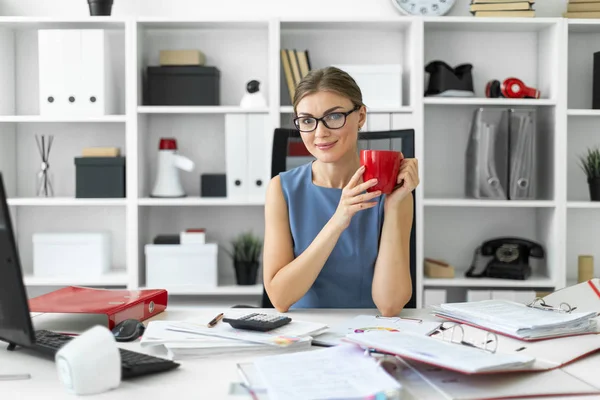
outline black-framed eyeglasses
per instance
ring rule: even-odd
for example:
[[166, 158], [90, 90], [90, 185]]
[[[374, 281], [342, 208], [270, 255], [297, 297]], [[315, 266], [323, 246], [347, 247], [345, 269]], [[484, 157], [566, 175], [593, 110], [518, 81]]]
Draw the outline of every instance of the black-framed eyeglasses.
[[296, 117], [293, 121], [297, 129], [301, 132], [311, 132], [317, 129], [319, 121], [323, 122], [324, 126], [330, 129], [340, 129], [345, 125], [347, 116], [361, 108], [357, 104], [354, 108], [346, 112], [335, 112], [327, 114], [320, 118], [305, 116]]

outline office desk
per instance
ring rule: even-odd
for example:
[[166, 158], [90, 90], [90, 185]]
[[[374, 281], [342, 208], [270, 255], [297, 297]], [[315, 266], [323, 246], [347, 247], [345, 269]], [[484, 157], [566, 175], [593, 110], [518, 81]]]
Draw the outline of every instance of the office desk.
[[[240, 381], [235, 364], [242, 362], [251, 362], [260, 355], [254, 354], [250, 355], [236, 356], [235, 355], [213, 356], [205, 358], [182, 360], [179, 368], [173, 371], [141, 377], [131, 380], [122, 381], [120, 387], [115, 390], [86, 398], [118, 400], [160, 399], [232, 399], [245, 400], [251, 397], [229, 395], [230, 383]], [[77, 397], [68, 394], [59, 382], [54, 362], [26, 349], [21, 349], [11, 352], [4, 350], [5, 343], [1, 342], [3, 347], [0, 353], [0, 374], [19, 373], [31, 373], [31, 380], [0, 381], [0, 398], [13, 400], [32, 399], [72, 399]], [[331, 326], [360, 314], [376, 315], [376, 310], [293, 310], [287, 314], [296, 319], [326, 323]], [[424, 400], [441, 398], [440, 394], [430, 387], [415, 374], [405, 377], [408, 388], [413, 394], [407, 393], [406, 398]], [[189, 308], [179, 309], [173, 307], [151, 320], [181, 320], [193, 317], [198, 313]], [[58, 331], [72, 329], [64, 324], [64, 320], [44, 316], [44, 319], [33, 318], [35, 329], [46, 329]], [[405, 310], [401, 316], [435, 320], [426, 310]], [[156, 355], [151, 349], [141, 347], [137, 341], [129, 343], [119, 343], [119, 347]], [[216, 315], [224, 309], [214, 309], [209, 313]], [[572, 397], [579, 400], [593, 397]], [[259, 311], [274, 313], [273, 309]], [[253, 309], [248, 312], [258, 311]]]

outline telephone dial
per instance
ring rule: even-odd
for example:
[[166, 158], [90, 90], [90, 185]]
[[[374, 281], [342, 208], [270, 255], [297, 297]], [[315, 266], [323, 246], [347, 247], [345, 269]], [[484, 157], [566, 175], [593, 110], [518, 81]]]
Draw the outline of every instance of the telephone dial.
[[543, 259], [545, 255], [545, 251], [541, 245], [535, 242], [521, 238], [511, 237], [502, 237], [483, 242], [475, 251], [472, 265], [466, 273], [466, 277], [484, 277], [523, 280], [528, 279], [531, 275], [532, 269], [529, 262], [531, 257]]

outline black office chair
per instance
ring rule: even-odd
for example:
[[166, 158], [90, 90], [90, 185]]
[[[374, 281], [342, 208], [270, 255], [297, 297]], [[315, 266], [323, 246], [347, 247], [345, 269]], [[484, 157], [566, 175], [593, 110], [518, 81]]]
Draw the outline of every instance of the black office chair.
[[[298, 130], [286, 128], [276, 128], [274, 134], [272, 153], [271, 177], [275, 177], [280, 173], [305, 163], [313, 158], [304, 147]], [[358, 144], [359, 150], [366, 149], [393, 150], [402, 151], [406, 158], [413, 158], [415, 153], [414, 134], [414, 129], [368, 132], [363, 132], [359, 134]], [[413, 218], [412, 231], [410, 241], [410, 270], [413, 289], [413, 296], [404, 308], [416, 308], [416, 269], [416, 218]], [[261, 308], [274, 308], [264, 288], [261, 303]], [[416, 200], [413, 207], [416, 214]], [[239, 308], [250, 306], [233, 306]]]

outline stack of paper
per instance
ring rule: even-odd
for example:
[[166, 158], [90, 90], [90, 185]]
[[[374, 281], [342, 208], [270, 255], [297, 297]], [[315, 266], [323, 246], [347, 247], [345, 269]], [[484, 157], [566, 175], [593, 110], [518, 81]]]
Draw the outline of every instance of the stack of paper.
[[536, 360], [533, 356], [522, 354], [494, 353], [478, 348], [408, 332], [369, 331], [364, 333], [347, 335], [346, 340], [366, 348], [412, 360], [468, 374], [473, 374], [486, 372], [520, 370], [525, 369]]
[[506, 300], [486, 300], [477, 302], [449, 303], [431, 307], [439, 317], [459, 322], [473, 325], [487, 330], [524, 340], [534, 340], [588, 333], [596, 331], [596, 323], [593, 318], [597, 316], [597, 312], [574, 312], [568, 313], [541, 309]]
[[[306, 349], [310, 347], [313, 335], [318, 334], [327, 329], [326, 325], [295, 320], [284, 326], [267, 332], [262, 332], [234, 329], [228, 323], [220, 322], [210, 329], [207, 324], [214, 316], [207, 315], [184, 321], [150, 321], [141, 341], [141, 345], [145, 347], [152, 346], [161, 346], [165, 348], [169, 357], [173, 359], [180, 359], [190, 357], [201, 357], [216, 354], [248, 352], [275, 353], [285, 351]], [[231, 312], [226, 316], [238, 317], [236, 310]]]
[[344, 399], [387, 398], [386, 396], [398, 396], [402, 389], [401, 385], [378, 364], [375, 358], [365, 355], [361, 349], [355, 346], [344, 345], [321, 350], [299, 353], [263, 357], [257, 360], [254, 364], [261, 382], [266, 389], [269, 400]]

